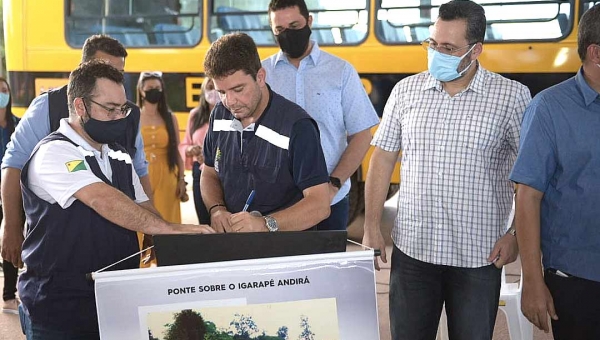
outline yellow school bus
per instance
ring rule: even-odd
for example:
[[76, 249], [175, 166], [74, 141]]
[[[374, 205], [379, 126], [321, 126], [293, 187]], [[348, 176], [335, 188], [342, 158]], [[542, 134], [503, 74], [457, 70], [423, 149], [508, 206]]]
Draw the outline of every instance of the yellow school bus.
[[[252, 36], [259, 47], [261, 59], [278, 51], [268, 23], [267, 8], [269, 0], [52, 0], [27, 1], [4, 0], [5, 47], [8, 76], [13, 92], [13, 108], [18, 115], [22, 114], [34, 97], [44, 90], [65, 84], [69, 73], [80, 61], [82, 43], [91, 34], [106, 33], [120, 40], [127, 48], [129, 55], [126, 61], [126, 90], [130, 99], [135, 100], [135, 87], [140, 70], [159, 70], [163, 72], [170, 107], [177, 115], [180, 127], [184, 128], [189, 110], [196, 106], [203, 76], [203, 57], [211, 42], [227, 32], [243, 31]], [[375, 108], [380, 115], [394, 84], [404, 77], [423, 71], [427, 66], [427, 53], [419, 43], [429, 37], [429, 29], [437, 15], [441, 0], [306, 0], [313, 19], [313, 38], [326, 50], [350, 62], [357, 69]], [[484, 67], [526, 84], [534, 94], [549, 86], [571, 77], [581, 64], [577, 54], [576, 26], [583, 12], [599, 1], [579, 0], [513, 0], [505, 1], [486, 0], [478, 2], [485, 8], [488, 21], [484, 51], [480, 59]], [[354, 185], [351, 194], [352, 216], [362, 210], [364, 181], [369, 164], [369, 154], [353, 178]], [[399, 171], [395, 171], [392, 184], [399, 184]]]

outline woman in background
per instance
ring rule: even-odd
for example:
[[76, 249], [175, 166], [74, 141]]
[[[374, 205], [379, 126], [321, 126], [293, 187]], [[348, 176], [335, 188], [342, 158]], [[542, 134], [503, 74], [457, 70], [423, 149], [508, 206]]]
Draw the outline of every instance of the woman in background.
[[171, 113], [167, 105], [164, 83], [161, 72], [142, 72], [137, 85], [138, 93], [138, 105], [141, 110], [140, 122], [146, 157], [149, 163], [149, 176], [153, 193], [153, 204], [164, 219], [172, 223], [181, 223], [180, 201], [187, 199], [183, 162], [178, 150], [179, 140], [178, 133], [179, 129], [175, 115]]
[[186, 170], [192, 170], [193, 176], [193, 192], [195, 207], [198, 218], [200, 224], [206, 224], [210, 225], [210, 216], [202, 200], [200, 184], [200, 177], [204, 161], [203, 156], [203, 149], [204, 139], [207, 133], [210, 114], [215, 105], [220, 101], [219, 95], [215, 89], [212, 79], [208, 78], [204, 78], [201, 89], [199, 106], [191, 110], [188, 119], [185, 136], [179, 147], [181, 155], [185, 162], [185, 166]]
[[[6, 79], [0, 77], [0, 166], [11, 135], [14, 131], [19, 119], [12, 114], [11, 105], [12, 104], [10, 87]], [[2, 268], [4, 279], [2, 313], [18, 314], [18, 301], [16, 295], [16, 288], [18, 272], [17, 268], [13, 266], [11, 262], [3, 260], [2, 264]], [[0, 223], [3, 218], [3, 213], [0, 206]]]

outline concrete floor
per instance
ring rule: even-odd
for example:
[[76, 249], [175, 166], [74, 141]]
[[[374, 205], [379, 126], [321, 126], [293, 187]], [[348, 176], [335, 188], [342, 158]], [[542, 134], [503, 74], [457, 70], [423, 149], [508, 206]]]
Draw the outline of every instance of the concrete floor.
[[[383, 265], [380, 271], [376, 272], [377, 297], [380, 335], [380, 340], [391, 340], [389, 328], [388, 302], [389, 282], [389, 261], [388, 264]], [[21, 331], [18, 316], [0, 313], [0, 340], [18, 340], [25, 339]], [[390, 233], [395, 216], [397, 197], [393, 196], [386, 204], [383, 217], [382, 228], [386, 237], [387, 253], [391, 254], [391, 243]], [[499, 311], [494, 332], [493, 340], [509, 340], [506, 319], [503, 313]], [[192, 200], [182, 204], [182, 215], [184, 223], [197, 223], [197, 221]], [[359, 240], [362, 238], [362, 227], [364, 220], [364, 216], [359, 216], [349, 227], [349, 238]], [[517, 282], [520, 278], [520, 264], [518, 261], [506, 267], [507, 282]], [[534, 340], [549, 340], [553, 338], [550, 334], [546, 334], [534, 328]], [[4, 282], [0, 279], [0, 288]], [[188, 196], [192, 197], [192, 192], [190, 191]], [[357, 246], [350, 245], [349, 248], [353, 248]], [[187, 183], [191, 183], [190, 179]]]

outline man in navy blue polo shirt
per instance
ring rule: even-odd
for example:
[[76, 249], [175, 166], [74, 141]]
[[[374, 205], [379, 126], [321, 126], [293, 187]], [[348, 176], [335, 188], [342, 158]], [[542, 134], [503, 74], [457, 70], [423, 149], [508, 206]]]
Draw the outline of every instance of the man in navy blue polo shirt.
[[[519, 154], [509, 179], [519, 184], [516, 202], [516, 227], [523, 271], [522, 310], [525, 316], [539, 328], [548, 332], [548, 314], [552, 319], [552, 329], [555, 339], [600, 339], [600, 200], [600, 5], [595, 5], [581, 17], [578, 35], [578, 52], [583, 65], [574, 77], [540, 93], [534, 98], [525, 113]], [[543, 271], [540, 259], [543, 254]]]
[[[329, 178], [321, 146], [316, 122], [299, 106], [272, 91], [265, 82], [266, 72], [262, 67], [255, 43], [247, 34], [235, 33], [223, 36], [212, 44], [205, 58], [204, 65], [206, 75], [214, 80], [215, 88], [220, 95], [222, 102], [216, 105], [212, 113], [204, 147], [205, 166], [201, 179], [202, 195], [211, 216], [211, 223], [214, 229], [221, 232], [237, 232], [291, 230], [304, 230], [314, 226], [330, 214]], [[257, 216], [247, 211], [259, 211], [263, 216]]]

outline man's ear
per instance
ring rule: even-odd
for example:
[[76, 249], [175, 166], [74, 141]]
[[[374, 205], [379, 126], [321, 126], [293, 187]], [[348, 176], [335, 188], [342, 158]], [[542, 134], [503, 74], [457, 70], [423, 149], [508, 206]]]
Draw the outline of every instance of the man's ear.
[[473, 48], [470, 59], [472, 60], [476, 60], [481, 54], [483, 51], [483, 45], [481, 42], [477, 42]]
[[84, 116], [86, 112], [86, 108], [82, 98], [78, 98], [80, 97], [73, 99], [73, 106], [75, 110], [75, 112], [80, 118]]
[[313, 19], [312, 15], [309, 15], [308, 18], [307, 25], [310, 27], [308, 28], [312, 28], [312, 25]]
[[600, 45], [592, 44], [590, 44], [587, 49], [586, 54], [586, 60], [590, 60], [592, 63], [596, 64], [600, 64]]
[[256, 80], [259, 84], [260, 86], [264, 86], [266, 83], [266, 71], [262, 66], [258, 71], [256, 76]]

